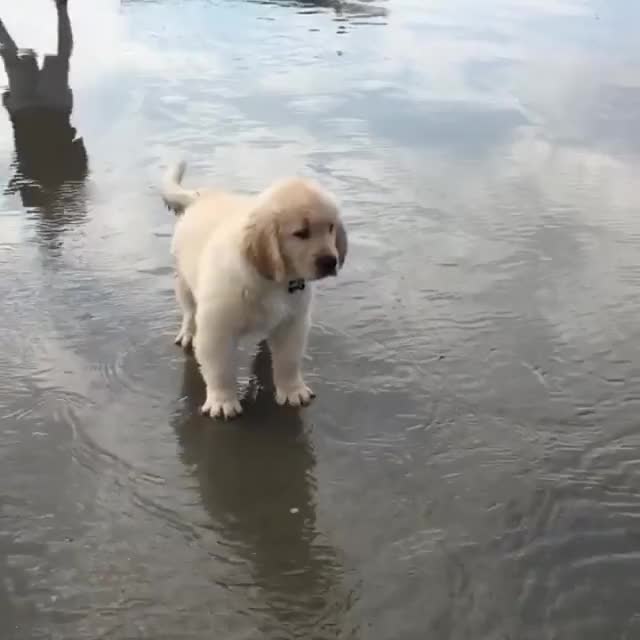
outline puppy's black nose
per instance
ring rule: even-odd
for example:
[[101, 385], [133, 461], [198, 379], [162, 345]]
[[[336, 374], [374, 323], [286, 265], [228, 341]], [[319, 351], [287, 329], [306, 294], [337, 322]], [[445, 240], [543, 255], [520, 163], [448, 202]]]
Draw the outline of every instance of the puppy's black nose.
[[336, 272], [337, 263], [337, 259], [334, 255], [328, 254], [326, 255], [322, 255], [316, 258], [316, 264], [318, 272], [320, 276], [334, 275]]

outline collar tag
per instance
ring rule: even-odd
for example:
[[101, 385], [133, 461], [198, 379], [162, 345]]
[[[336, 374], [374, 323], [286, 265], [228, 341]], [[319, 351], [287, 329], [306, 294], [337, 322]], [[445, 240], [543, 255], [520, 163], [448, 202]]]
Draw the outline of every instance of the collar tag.
[[297, 279], [289, 281], [288, 286], [288, 293], [292, 294], [299, 290], [301, 291], [305, 289], [305, 279]]

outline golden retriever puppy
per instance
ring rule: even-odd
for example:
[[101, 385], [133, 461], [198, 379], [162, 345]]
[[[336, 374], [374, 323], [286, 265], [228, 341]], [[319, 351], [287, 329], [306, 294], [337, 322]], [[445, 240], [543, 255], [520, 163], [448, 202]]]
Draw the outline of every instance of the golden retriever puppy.
[[304, 381], [301, 368], [309, 328], [313, 281], [335, 275], [344, 263], [347, 251], [347, 235], [334, 200], [316, 184], [306, 179], [294, 178], [279, 181], [257, 195], [251, 196], [219, 191], [193, 191], [180, 186], [186, 165], [182, 162], [170, 170], [165, 177], [162, 196], [165, 202], [178, 215], [172, 241], [172, 250], [176, 265], [176, 296], [182, 311], [182, 323], [175, 342], [188, 349], [191, 343], [206, 385], [206, 400], [201, 411], [214, 417], [232, 418], [242, 412], [236, 385], [237, 351], [239, 340], [248, 337], [257, 341], [266, 338], [271, 350], [277, 403], [296, 406], [308, 404], [314, 395]]

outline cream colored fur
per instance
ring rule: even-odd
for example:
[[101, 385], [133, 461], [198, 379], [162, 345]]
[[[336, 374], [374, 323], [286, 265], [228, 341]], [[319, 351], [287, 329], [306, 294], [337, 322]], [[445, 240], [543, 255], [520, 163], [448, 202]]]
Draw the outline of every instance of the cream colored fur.
[[[243, 411], [237, 393], [236, 375], [238, 342], [244, 338], [267, 339], [271, 350], [277, 403], [297, 406], [309, 403], [314, 394], [304, 382], [301, 366], [310, 324], [311, 281], [336, 274], [344, 262], [347, 250], [347, 236], [337, 208], [331, 197], [313, 182], [297, 178], [280, 181], [256, 196], [209, 190], [189, 190], [181, 187], [185, 164], [179, 164], [166, 174], [162, 193], [165, 203], [178, 214], [172, 244], [176, 267], [176, 295], [184, 317], [175, 341], [186, 349], [192, 345], [206, 385], [206, 399], [202, 412], [230, 419]], [[304, 289], [290, 292], [290, 283], [305, 280]]]

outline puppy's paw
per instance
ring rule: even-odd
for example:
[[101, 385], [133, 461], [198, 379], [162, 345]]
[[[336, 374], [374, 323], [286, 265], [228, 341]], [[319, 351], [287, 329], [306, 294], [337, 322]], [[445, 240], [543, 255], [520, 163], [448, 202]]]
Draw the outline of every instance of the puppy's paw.
[[192, 333], [185, 329], [181, 329], [176, 336], [174, 341], [176, 345], [181, 346], [185, 350], [191, 349], [193, 340], [194, 337]]
[[276, 401], [279, 405], [302, 406], [308, 405], [315, 396], [315, 395], [311, 390], [303, 381], [290, 385], [276, 385]]
[[234, 393], [213, 392], [208, 390], [206, 400], [201, 409], [202, 415], [208, 415], [214, 418], [221, 418], [226, 420], [234, 418], [242, 413], [242, 408], [238, 399]]

